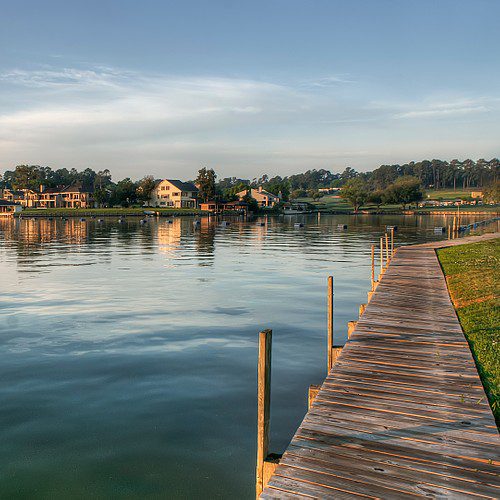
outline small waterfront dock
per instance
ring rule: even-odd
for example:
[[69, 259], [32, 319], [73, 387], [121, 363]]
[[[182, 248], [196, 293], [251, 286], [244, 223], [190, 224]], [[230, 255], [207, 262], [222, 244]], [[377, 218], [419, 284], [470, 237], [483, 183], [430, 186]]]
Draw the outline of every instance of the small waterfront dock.
[[435, 248], [481, 240], [492, 236], [475, 237], [399, 248], [331, 370], [260, 498], [424, 498], [500, 498], [500, 437], [471, 353], [452, 305], [436, 253]]

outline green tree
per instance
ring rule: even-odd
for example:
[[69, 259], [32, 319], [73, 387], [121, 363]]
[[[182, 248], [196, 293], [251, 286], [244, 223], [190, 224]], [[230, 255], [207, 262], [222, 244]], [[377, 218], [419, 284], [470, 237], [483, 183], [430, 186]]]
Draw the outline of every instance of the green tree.
[[340, 196], [351, 204], [354, 208], [354, 212], [357, 213], [360, 207], [367, 201], [369, 193], [368, 188], [366, 183], [363, 179], [359, 178], [353, 178], [347, 182], [340, 192]]
[[295, 199], [308, 196], [307, 195], [307, 192], [303, 189], [294, 189], [290, 194], [290, 199]]
[[106, 205], [109, 200], [109, 191], [104, 188], [97, 187], [94, 191], [94, 199], [97, 203], [99, 208], [104, 207], [102, 206]]
[[195, 183], [198, 188], [199, 192], [199, 196], [202, 200], [206, 202], [210, 200], [215, 198], [216, 192], [216, 186], [215, 181], [217, 176], [214, 170], [203, 167], [203, 168], [199, 170]]
[[43, 184], [46, 179], [45, 175], [45, 171], [41, 167], [32, 165], [18, 165], [15, 169], [13, 178], [12, 183], [13, 188], [18, 189], [22, 189], [26, 188], [35, 190], [39, 189], [40, 184]]
[[110, 201], [110, 205], [120, 205], [123, 207], [127, 207], [132, 204], [136, 201], [136, 184], [129, 178], [125, 178], [117, 183], [114, 188], [111, 194]]
[[385, 203], [390, 203], [401, 204], [405, 210], [407, 204], [419, 201], [423, 198], [423, 194], [420, 181], [418, 178], [411, 176], [404, 176], [399, 178], [384, 191], [383, 199]]
[[94, 183], [94, 187], [97, 188], [103, 188], [107, 187], [112, 183], [111, 178], [111, 174], [109, 170], [105, 169], [101, 171], [98, 171], [95, 177]]
[[377, 206], [377, 210], [379, 210], [384, 201], [384, 196], [383, 198], [384, 193], [383, 190], [376, 190], [370, 192], [367, 199], [368, 202]]
[[154, 190], [156, 183], [155, 178], [151, 175], [147, 175], [140, 180], [136, 189], [137, 199], [143, 202], [147, 202], [150, 199], [152, 191]]
[[483, 200], [487, 203], [500, 203], [500, 180], [496, 180], [491, 187], [490, 187], [484, 191]]

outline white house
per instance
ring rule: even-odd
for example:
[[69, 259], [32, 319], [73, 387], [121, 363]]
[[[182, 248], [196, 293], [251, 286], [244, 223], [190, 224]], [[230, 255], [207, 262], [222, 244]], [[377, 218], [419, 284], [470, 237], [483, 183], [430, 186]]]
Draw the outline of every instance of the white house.
[[183, 182], [179, 180], [171, 179], [164, 179], [157, 182], [150, 196], [150, 199], [148, 205], [153, 207], [190, 208], [197, 208], [198, 204], [198, 188], [193, 184], [189, 182]]

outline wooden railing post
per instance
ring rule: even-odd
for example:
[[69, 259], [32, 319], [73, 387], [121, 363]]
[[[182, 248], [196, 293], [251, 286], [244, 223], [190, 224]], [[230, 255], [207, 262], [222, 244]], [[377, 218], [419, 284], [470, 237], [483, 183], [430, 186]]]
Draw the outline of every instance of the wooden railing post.
[[349, 321], [348, 324], [348, 330], [347, 335], [348, 339], [350, 338], [356, 326], [357, 322], [358, 321]]
[[367, 306], [367, 305], [365, 302], [364, 304], [360, 304], [359, 309], [359, 317], [360, 319], [363, 314]]
[[333, 344], [333, 338], [334, 334], [333, 331], [334, 323], [333, 325], [334, 303], [334, 280], [333, 276], [329, 276], [328, 279], [327, 318], [327, 369], [329, 373], [333, 365], [333, 358], [332, 354]]
[[372, 244], [371, 249], [371, 291], [374, 291], [375, 287], [375, 245]]
[[311, 385], [309, 386], [308, 397], [308, 411], [311, 407], [313, 402], [317, 395], [319, 391], [321, 386], [317, 385]]
[[392, 227], [391, 230], [391, 259], [393, 258], [394, 254], [394, 227]]
[[265, 330], [259, 333], [258, 383], [258, 418], [257, 441], [256, 489], [256, 496], [259, 497], [263, 490], [264, 486], [264, 461], [268, 455], [269, 447], [270, 402], [271, 374], [271, 359], [272, 337], [272, 330]]
[[384, 271], [384, 265], [383, 246], [383, 237], [380, 237], [380, 276], [382, 276]]
[[390, 259], [389, 254], [389, 237], [387, 231], [385, 234], [385, 238], [386, 256], [386, 268], [387, 266], [388, 268]]

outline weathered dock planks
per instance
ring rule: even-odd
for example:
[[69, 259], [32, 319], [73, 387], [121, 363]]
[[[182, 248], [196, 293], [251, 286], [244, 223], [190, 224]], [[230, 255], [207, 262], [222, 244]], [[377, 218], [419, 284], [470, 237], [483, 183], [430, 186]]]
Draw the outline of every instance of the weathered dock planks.
[[260, 498], [444, 498], [500, 498], [500, 438], [470, 351], [453, 308], [434, 248], [484, 239], [490, 236], [479, 237], [399, 248], [356, 325], [347, 343], [334, 364]]

